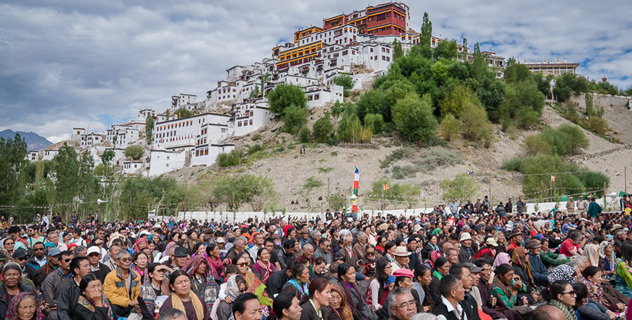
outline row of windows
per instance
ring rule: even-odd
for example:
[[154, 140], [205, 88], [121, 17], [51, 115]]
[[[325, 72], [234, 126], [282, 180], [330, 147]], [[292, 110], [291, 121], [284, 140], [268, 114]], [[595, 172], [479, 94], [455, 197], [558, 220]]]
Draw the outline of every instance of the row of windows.
[[156, 130], [159, 131], [165, 130], [171, 128], [177, 128], [191, 126], [193, 125], [193, 121], [191, 120], [192, 121], [188, 121], [176, 123], [160, 126], [157, 127]]
[[209, 151], [208, 148], [203, 148], [201, 149], [196, 149], [196, 156], [203, 156], [208, 155]]
[[242, 125], [244, 126], [253, 125], [253, 119], [249, 119], [251, 120], [238, 121], [238, 127], [242, 127]]

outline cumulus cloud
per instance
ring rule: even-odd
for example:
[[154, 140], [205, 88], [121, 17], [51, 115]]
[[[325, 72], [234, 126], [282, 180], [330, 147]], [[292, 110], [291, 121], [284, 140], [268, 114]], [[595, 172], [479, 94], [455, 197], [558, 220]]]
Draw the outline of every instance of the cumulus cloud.
[[[0, 128], [33, 131], [54, 139], [62, 139], [74, 127], [89, 127], [95, 131], [106, 129], [111, 123], [118, 123], [134, 117], [139, 108], [150, 107], [161, 110], [169, 106], [171, 95], [181, 93], [197, 94], [201, 98], [224, 77], [226, 69], [237, 64], [248, 64], [270, 56], [272, 47], [283, 39], [290, 39], [296, 28], [322, 24], [322, 19], [338, 14], [364, 8], [365, 2], [343, 2], [330, 0], [310, 1], [289, 0], [285, 1], [190, 1], [176, 2], [160, 0], [150, 2], [105, 0], [86, 1], [70, 0], [20, 1], [0, 4]], [[632, 6], [625, 1], [579, 3], [574, 1], [533, 1], [522, 3], [505, 0], [483, 2], [467, 1], [409, 2], [412, 28], [419, 31], [423, 12], [427, 10], [433, 23], [433, 34], [460, 40], [464, 36], [469, 43], [480, 42], [483, 50], [494, 51], [507, 58], [562, 58], [582, 64], [579, 72], [595, 80], [605, 75], [614, 83], [625, 88], [630, 86], [629, 72], [632, 68], [632, 37], [627, 36], [631, 28], [628, 15]]]

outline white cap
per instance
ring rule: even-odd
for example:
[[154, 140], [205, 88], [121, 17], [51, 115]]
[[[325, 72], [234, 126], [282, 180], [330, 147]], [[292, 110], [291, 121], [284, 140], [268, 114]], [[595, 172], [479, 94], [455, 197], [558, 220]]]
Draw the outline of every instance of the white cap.
[[94, 246], [89, 247], [87, 251], [87, 255], [90, 255], [92, 253], [99, 253], [99, 254], [101, 253], [101, 249], [97, 246], [96, 245]]

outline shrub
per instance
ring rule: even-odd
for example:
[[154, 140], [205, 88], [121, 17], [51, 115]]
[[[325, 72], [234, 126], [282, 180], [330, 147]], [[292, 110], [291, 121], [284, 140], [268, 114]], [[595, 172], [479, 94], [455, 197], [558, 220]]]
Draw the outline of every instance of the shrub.
[[434, 136], [438, 125], [437, 121], [432, 112], [432, 108], [427, 102], [422, 100], [415, 93], [410, 93], [405, 98], [398, 100], [392, 110], [393, 121], [399, 133], [408, 140], [414, 142], [427, 142]]
[[301, 143], [306, 143], [310, 142], [310, 132], [309, 128], [305, 127], [303, 127], [300, 131], [299, 135], [299, 139]]
[[520, 107], [515, 111], [515, 115], [516, 123], [518, 127], [523, 128], [531, 127], [537, 125], [539, 120], [539, 116], [538, 112], [528, 107]]
[[469, 102], [464, 107], [462, 113], [464, 115], [461, 119], [461, 128], [463, 136], [466, 139], [473, 142], [484, 142], [485, 147], [490, 145], [492, 138], [492, 128], [487, 118], [486, 110], [482, 106]]
[[128, 146], [125, 150], [125, 156], [133, 159], [134, 160], [139, 160], [143, 154], [144, 152], [143, 148], [141, 146], [137, 145], [131, 145], [133, 146]]
[[450, 141], [456, 138], [459, 134], [459, 124], [455, 117], [450, 112], [442, 120], [438, 131], [442, 139], [447, 140], [445, 141]]
[[333, 125], [329, 118], [329, 114], [326, 115], [318, 119], [314, 124], [312, 129], [313, 131], [313, 135], [316, 141], [321, 143], [326, 141], [331, 134], [333, 130]]
[[606, 133], [610, 129], [605, 119], [598, 117], [594, 116], [588, 119], [588, 127], [594, 132], [602, 135]]
[[251, 138], [252, 141], [257, 141], [261, 139], [263, 137], [259, 134], [254, 134]]
[[352, 76], [351, 76], [347, 74], [341, 74], [335, 77], [334, 78], [334, 82], [335, 84], [343, 87], [345, 91], [348, 91], [352, 89], [355, 83], [355, 81]]
[[240, 165], [242, 160], [244, 156], [243, 150], [239, 149], [235, 149], [228, 153], [221, 153], [219, 154], [217, 160], [219, 168], [220, 167], [228, 167]]
[[589, 142], [587, 138], [583, 132], [582, 129], [577, 126], [572, 125], [568, 124], [564, 124], [559, 127], [556, 131], [560, 134], [564, 136], [568, 142], [571, 154], [575, 153], [579, 148], [585, 148], [589, 146]]
[[380, 114], [367, 114], [364, 118], [364, 123], [366, 127], [370, 128], [372, 132], [378, 134], [382, 132], [383, 127], [384, 123], [383, 116]]
[[527, 155], [534, 156], [540, 154], [550, 155], [552, 154], [551, 150], [551, 146], [538, 135], [532, 135], [527, 137], [526, 137], [524, 142]]
[[508, 171], [512, 171], [521, 172], [522, 170], [523, 159], [521, 158], [514, 158], [507, 160], [502, 164], [501, 169]]
[[299, 107], [306, 107], [307, 103], [307, 99], [302, 88], [298, 86], [285, 84], [278, 84], [273, 90], [268, 93], [267, 98], [269, 102], [271, 112], [277, 114], [285, 115], [287, 109], [292, 106]]
[[285, 113], [283, 117], [285, 130], [289, 133], [296, 134], [303, 126], [307, 121], [309, 113], [305, 107], [302, 107], [293, 105], [285, 109]]

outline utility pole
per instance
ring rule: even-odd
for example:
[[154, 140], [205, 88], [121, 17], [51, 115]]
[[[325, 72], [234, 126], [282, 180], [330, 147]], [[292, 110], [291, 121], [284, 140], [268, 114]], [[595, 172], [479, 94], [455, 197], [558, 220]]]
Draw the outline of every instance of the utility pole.
[[624, 192], [627, 196], [627, 167], [624, 167]]
[[604, 203], [603, 210], [606, 210], [606, 183], [604, 180], [603, 185], [603, 191]]

